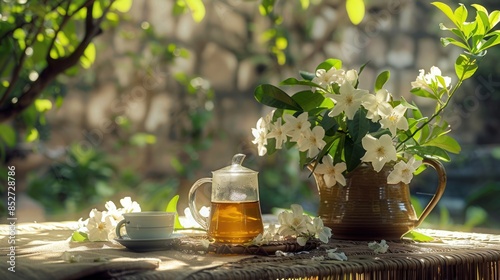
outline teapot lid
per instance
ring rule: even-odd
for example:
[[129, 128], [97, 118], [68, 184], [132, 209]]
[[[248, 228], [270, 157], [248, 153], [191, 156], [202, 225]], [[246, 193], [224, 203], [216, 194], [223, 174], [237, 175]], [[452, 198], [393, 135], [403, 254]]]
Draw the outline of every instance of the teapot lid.
[[245, 154], [237, 154], [233, 156], [231, 165], [223, 168], [216, 171], [214, 172], [240, 173], [257, 173], [256, 171], [252, 170], [241, 165], [246, 156]]

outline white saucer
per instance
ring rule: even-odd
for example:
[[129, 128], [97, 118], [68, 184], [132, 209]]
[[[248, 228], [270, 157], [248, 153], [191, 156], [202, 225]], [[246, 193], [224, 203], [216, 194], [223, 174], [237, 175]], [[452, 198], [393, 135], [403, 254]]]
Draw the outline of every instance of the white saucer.
[[159, 239], [131, 239], [127, 236], [123, 236], [123, 238], [114, 238], [117, 242], [131, 250], [141, 252], [147, 251], [162, 250], [166, 250], [171, 249], [180, 244], [180, 239], [178, 239], [184, 235], [175, 233], [170, 236], [171, 237]]

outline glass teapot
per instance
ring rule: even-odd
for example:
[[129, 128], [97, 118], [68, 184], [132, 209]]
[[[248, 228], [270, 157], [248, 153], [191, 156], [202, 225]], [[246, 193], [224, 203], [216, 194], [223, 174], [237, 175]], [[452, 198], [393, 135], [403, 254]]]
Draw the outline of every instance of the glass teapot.
[[[263, 225], [259, 200], [258, 181], [258, 173], [241, 165], [245, 157], [245, 154], [237, 154], [233, 157], [231, 165], [216, 171], [212, 171], [212, 178], [203, 178], [196, 181], [191, 188], [188, 197], [189, 203], [189, 207], [194, 218], [207, 232], [209, 237], [220, 243], [240, 244], [252, 241], [254, 237], [263, 232]], [[199, 213], [195, 203], [196, 190], [205, 183], [212, 183], [210, 214], [208, 220]]]

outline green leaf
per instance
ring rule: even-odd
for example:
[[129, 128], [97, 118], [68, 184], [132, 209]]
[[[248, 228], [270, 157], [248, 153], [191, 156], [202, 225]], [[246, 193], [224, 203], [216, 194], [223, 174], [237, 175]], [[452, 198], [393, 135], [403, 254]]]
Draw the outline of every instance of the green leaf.
[[457, 25], [460, 27], [464, 26], [463, 25], [467, 20], [468, 12], [466, 8], [463, 4], [459, 3], [459, 7], [454, 11], [454, 15], [456, 20]]
[[31, 129], [26, 137], [26, 141], [29, 143], [30, 142], [32, 142], [38, 139], [39, 138], [39, 134], [37, 129], [35, 128], [31, 128]]
[[176, 0], [172, 9], [172, 13], [174, 16], [178, 16], [183, 14], [186, 10], [187, 9], [186, 4], [183, 0]]
[[363, 0], [347, 0], [346, 3], [346, 8], [348, 16], [351, 21], [354, 25], [358, 25], [363, 19], [365, 15], [365, 5]]
[[361, 158], [366, 152], [362, 146], [361, 141], [357, 142], [355, 142], [350, 138], [345, 136], [344, 149], [345, 160], [347, 167], [347, 171], [349, 172], [355, 169], [361, 162]]
[[38, 112], [43, 113], [52, 109], [52, 103], [50, 100], [46, 99], [36, 99], [34, 103], [35, 107]]
[[143, 147], [147, 145], [151, 145], [156, 143], [157, 140], [155, 135], [154, 134], [144, 133], [136, 133], [130, 138], [130, 142], [131, 144], [139, 147]]
[[85, 50], [83, 55], [80, 58], [80, 63], [84, 69], [89, 69], [94, 62], [96, 57], [96, 49], [94, 43], [90, 43]]
[[450, 161], [450, 157], [446, 151], [438, 147], [432, 146], [412, 146], [407, 148], [411, 154], [416, 154], [422, 157], [423, 158], [430, 158], [448, 162]]
[[400, 104], [401, 104], [407, 108], [410, 109], [418, 109], [418, 107], [414, 106], [416, 105], [411, 104], [403, 97], [401, 97], [401, 99]]
[[175, 195], [168, 203], [165, 212], [174, 212], [176, 213], [175, 217], [174, 228], [177, 229], [182, 229], [183, 227], [181, 224], [179, 220], [179, 216], [177, 210], [177, 204], [179, 199], [179, 195]]
[[292, 99], [296, 101], [304, 111], [309, 111], [317, 108], [321, 105], [325, 98], [322, 94], [316, 91], [315, 92], [308, 90], [306, 91], [301, 91], [297, 93], [292, 96]]
[[453, 11], [447, 4], [440, 2], [432, 2], [431, 4], [435, 6], [449, 18], [455, 25], [460, 26], [457, 24], [457, 20]]
[[116, 0], [113, 4], [112, 8], [120, 12], [125, 13], [129, 11], [131, 9], [132, 5], [132, 0]]
[[[445, 81], [443, 77], [441, 76], [436, 76], [436, 78], [438, 81], [441, 87], [445, 89], [446, 88], [447, 88], [446, 82]], [[438, 93], [439, 95], [440, 98], [443, 95]], [[444, 90], [443, 92], [445, 92]]]
[[483, 6], [479, 4], [474, 4], [470, 5], [473, 6], [477, 11], [481, 11], [487, 14], [488, 14], [488, 13], [487, 9]]
[[300, 0], [301, 6], [303, 10], [305, 10], [309, 7], [310, 3], [310, 0]]
[[339, 127], [339, 126], [335, 118], [336, 117], [329, 117], [328, 114], [330, 112], [325, 112], [325, 113], [322, 120], [321, 120], [320, 124], [325, 130], [325, 135], [332, 136], [333, 136], [336, 134]]
[[347, 120], [347, 125], [348, 129], [353, 141], [356, 143], [361, 143], [361, 139], [368, 133], [370, 126], [371, 120], [369, 120], [366, 116], [366, 110], [362, 109], [359, 109], [356, 113], [353, 118], [353, 120]]
[[434, 99], [438, 99], [439, 98], [432, 93], [428, 92], [428, 91], [421, 88], [413, 88], [410, 92], [415, 95], [417, 96]]
[[375, 84], [375, 92], [383, 88], [384, 84], [387, 82], [390, 77], [390, 71], [384, 71], [377, 76]]
[[464, 80], [469, 78], [472, 77], [478, 68], [477, 64], [464, 54], [461, 54], [457, 59], [455, 63], [455, 71], [458, 78]]
[[19, 47], [20, 49], [24, 49], [26, 48], [25, 37], [26, 39], [26, 34], [24, 30], [20, 28], [17, 28], [12, 34], [13, 38], [17, 39], [18, 41]]
[[500, 11], [496, 10], [492, 12], [489, 15], [489, 20], [490, 28], [494, 28], [500, 21]]
[[92, 11], [92, 16], [95, 18], [100, 18], [103, 14], [103, 8], [101, 4], [102, 1], [94, 1], [94, 5]]
[[3, 124], [0, 124], [0, 139], [2, 139], [5, 144], [9, 147], [14, 147], [16, 143], [16, 135], [14, 130], [11, 126]]
[[316, 76], [315, 73], [312, 73], [304, 71], [299, 71], [300, 76], [304, 79], [308, 81], [312, 81]]
[[88, 241], [88, 235], [85, 233], [77, 231], [74, 231], [72, 235], [72, 236], [71, 240], [75, 242], [81, 242]]
[[342, 67], [342, 61], [338, 59], [336, 59], [330, 58], [321, 63], [317, 66], [316, 71], [320, 69], [323, 69], [327, 71], [331, 69], [333, 67], [335, 67], [335, 69], [341, 69]]
[[414, 241], [419, 242], [430, 242], [434, 241], [434, 238], [432, 237], [416, 231], [413, 230], [407, 233], [402, 237], [407, 238], [408, 238]]
[[117, 13], [112, 12], [108, 12], [106, 15], [106, 19], [110, 21], [110, 22], [117, 23], [119, 22], [120, 18]]
[[496, 45], [500, 44], [500, 35], [495, 35], [491, 37], [488, 40], [482, 44], [478, 51], [481, 52]]
[[191, 11], [193, 20], [198, 23], [202, 21], [205, 16], [206, 12], [205, 7], [202, 0], [185, 0], [186, 3], [188, 7]]
[[467, 39], [462, 32], [462, 31], [456, 28], [452, 28], [451, 30], [450, 28], [450, 31], [464, 42], [468, 41], [467, 40]]
[[299, 80], [295, 78], [288, 78], [280, 83], [280, 85], [299, 85], [315, 87], [322, 88], [322, 87], [317, 84], [310, 81]]
[[268, 15], [273, 11], [275, 0], [262, 0], [260, 5], [259, 6], [259, 10], [260, 14], [264, 16]]
[[475, 22], [477, 23], [477, 28], [474, 33], [476, 34], [474, 35], [485, 35], [488, 30], [490, 30], [490, 24], [488, 16], [485, 12], [481, 11], [477, 11], [476, 20]]
[[466, 50], [469, 50], [469, 47], [468, 47], [463, 43], [453, 38], [449, 37], [444, 37], [439, 39], [443, 47], [445, 47], [451, 44], [458, 46]]
[[[479, 28], [483, 27], [482, 26], [482, 25], [476, 21], [472, 21], [474, 22], [465, 22], [462, 28], [465, 38], [470, 38], [471, 34], [476, 33], [478, 33]], [[484, 30], [483, 33], [484, 35]], [[479, 26], [480, 24], [481, 26]]]
[[266, 144], [267, 151], [267, 155], [271, 155], [275, 153], [278, 149], [276, 149], [276, 138], [270, 138], [268, 139], [267, 140], [267, 146]]
[[254, 95], [255, 99], [261, 104], [280, 109], [288, 109], [298, 111], [302, 111], [302, 109], [298, 103], [294, 100], [286, 93], [280, 89], [272, 85], [268, 84], [264, 84], [258, 86], [255, 90]]
[[457, 154], [461, 152], [461, 148], [458, 142], [453, 138], [447, 135], [442, 135], [440, 136], [435, 138], [424, 144], [423, 146], [433, 146], [438, 147], [449, 152]]

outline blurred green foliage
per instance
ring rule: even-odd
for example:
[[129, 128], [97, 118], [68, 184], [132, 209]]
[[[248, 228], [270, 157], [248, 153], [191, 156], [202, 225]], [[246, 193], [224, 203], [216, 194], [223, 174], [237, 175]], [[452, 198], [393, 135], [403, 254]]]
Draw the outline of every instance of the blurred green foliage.
[[50, 214], [56, 214], [65, 211], [74, 213], [82, 210], [85, 206], [94, 204], [98, 202], [103, 198], [110, 197], [114, 192], [109, 183], [110, 179], [115, 175], [115, 169], [105, 154], [92, 147], [88, 147], [74, 143], [68, 150], [66, 154], [61, 161], [53, 164], [45, 171], [41, 174], [33, 174], [29, 184], [28, 194], [41, 203]]
[[261, 208], [263, 213], [273, 213], [272, 208], [289, 208], [291, 204], [300, 203], [306, 211], [313, 213], [317, 213], [317, 206], [318, 192], [313, 178], [307, 176], [311, 173], [301, 169], [297, 163], [299, 160], [299, 155], [295, 149], [288, 149], [267, 157], [265, 162], [259, 171], [260, 199]]

